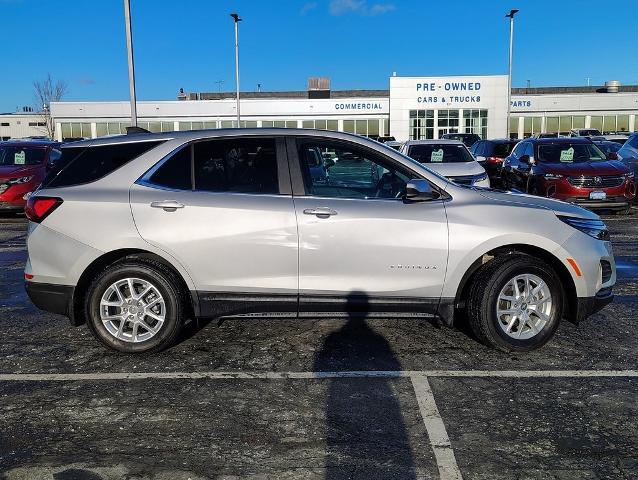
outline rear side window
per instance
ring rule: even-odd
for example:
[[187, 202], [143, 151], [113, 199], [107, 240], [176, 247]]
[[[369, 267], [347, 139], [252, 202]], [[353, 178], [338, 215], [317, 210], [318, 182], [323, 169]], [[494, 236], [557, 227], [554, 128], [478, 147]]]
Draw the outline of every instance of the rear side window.
[[162, 187], [177, 190], [191, 190], [191, 147], [187, 146], [174, 154], [159, 167], [151, 176], [149, 180], [152, 184]]
[[261, 194], [279, 194], [279, 188], [275, 140], [271, 138], [243, 138], [238, 139], [221, 139], [205, 141], [194, 143], [194, 190], [218, 192], [231, 192]]
[[138, 142], [85, 147], [62, 147], [62, 157], [56, 163], [43, 182], [43, 186], [52, 188], [69, 186], [90, 183], [106, 176], [132, 160], [162, 143], [164, 141], [149, 141], [147, 142]]

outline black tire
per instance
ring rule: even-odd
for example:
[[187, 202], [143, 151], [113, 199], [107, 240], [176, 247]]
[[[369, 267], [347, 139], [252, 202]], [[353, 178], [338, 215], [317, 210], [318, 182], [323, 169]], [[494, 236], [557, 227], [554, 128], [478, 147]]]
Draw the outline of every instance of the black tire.
[[[186, 292], [180, 287], [181, 283], [174, 273], [162, 264], [149, 259], [125, 259], [108, 267], [98, 274], [87, 290], [84, 307], [88, 326], [95, 337], [103, 344], [109, 348], [124, 353], [150, 353], [160, 351], [174, 344], [178, 338], [184, 324], [187, 310], [187, 301]], [[151, 282], [158, 290], [164, 299], [166, 309], [164, 322], [157, 333], [148, 340], [134, 343], [118, 339], [106, 329], [100, 318], [100, 301], [107, 288], [118, 280], [133, 277]]]
[[[533, 256], [520, 254], [509, 254], [501, 257], [497, 257], [480, 268], [473, 278], [469, 291], [467, 303], [467, 314], [469, 325], [479, 341], [493, 348], [508, 352], [526, 352], [540, 348], [552, 338], [559, 324], [563, 312], [564, 294], [559, 278], [552, 268], [545, 262]], [[517, 275], [521, 275], [526, 273], [536, 275], [546, 283], [552, 296], [552, 309], [549, 315], [550, 319], [536, 335], [528, 339], [516, 339], [506, 334], [498, 323], [496, 311], [499, 294], [508, 281]]]

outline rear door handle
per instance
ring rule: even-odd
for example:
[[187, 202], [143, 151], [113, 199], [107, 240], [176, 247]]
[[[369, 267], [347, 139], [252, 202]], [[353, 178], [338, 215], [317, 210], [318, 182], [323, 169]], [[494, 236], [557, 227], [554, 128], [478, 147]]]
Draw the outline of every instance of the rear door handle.
[[333, 215], [337, 215], [337, 211], [334, 210], [328, 207], [316, 207], [318, 208], [307, 209], [303, 209], [303, 213], [307, 215], [314, 215], [320, 218], [325, 218], [329, 217]]
[[163, 201], [154, 201], [149, 205], [153, 208], [161, 208], [165, 211], [169, 212], [173, 212], [177, 209], [184, 208], [185, 205], [178, 202], [174, 200], [165, 200]]

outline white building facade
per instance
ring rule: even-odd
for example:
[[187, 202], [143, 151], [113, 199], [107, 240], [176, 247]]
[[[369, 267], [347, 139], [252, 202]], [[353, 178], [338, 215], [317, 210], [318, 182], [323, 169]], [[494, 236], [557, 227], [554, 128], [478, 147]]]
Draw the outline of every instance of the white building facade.
[[[605, 93], [604, 89], [572, 87], [531, 89], [529, 93], [514, 88], [509, 129], [507, 121], [507, 75], [487, 76], [421, 77], [389, 77], [389, 90], [371, 91], [362, 90], [323, 92], [325, 98], [314, 98], [313, 92], [249, 92], [241, 95], [241, 127], [276, 127], [329, 129], [371, 136], [392, 135], [398, 140], [439, 138], [446, 133], [476, 133], [483, 138], [497, 138], [511, 135], [518, 138], [546, 132], [567, 134], [571, 128], [596, 128], [605, 133], [621, 131], [630, 132], [638, 129], [638, 87], [629, 87], [617, 93]], [[218, 98], [208, 100], [138, 101], [138, 125], [153, 132], [225, 128], [236, 127], [236, 103], [232, 94], [220, 94]], [[57, 140], [97, 137], [124, 133], [130, 124], [130, 104], [124, 102], [60, 102], [51, 104], [51, 112], [56, 124]], [[215, 97], [219, 94], [191, 94], [187, 98]]]
[[42, 115], [35, 113], [12, 113], [0, 114], [0, 141], [4, 141], [16, 138], [39, 137], [47, 135], [46, 122]]

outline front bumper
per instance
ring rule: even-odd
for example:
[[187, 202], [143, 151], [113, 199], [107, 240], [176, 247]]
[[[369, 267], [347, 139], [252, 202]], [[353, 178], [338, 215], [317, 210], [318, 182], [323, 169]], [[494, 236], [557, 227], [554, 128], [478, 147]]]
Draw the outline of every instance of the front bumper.
[[52, 313], [70, 316], [74, 289], [73, 286], [32, 282], [26, 281], [25, 286], [27, 294], [35, 306], [40, 309]]
[[594, 297], [587, 297], [577, 298], [576, 310], [573, 314], [573, 321], [577, 323], [596, 313], [613, 301], [614, 297], [611, 286], [598, 291]]

